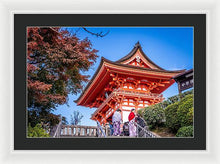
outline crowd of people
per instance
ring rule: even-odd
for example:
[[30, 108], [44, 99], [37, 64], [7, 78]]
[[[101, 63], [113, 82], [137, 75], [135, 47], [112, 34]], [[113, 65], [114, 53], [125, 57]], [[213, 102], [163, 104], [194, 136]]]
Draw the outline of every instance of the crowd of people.
[[[133, 137], [137, 137], [137, 134], [141, 132], [142, 132], [142, 130], [141, 128], [136, 126], [136, 122], [139, 126], [144, 127], [146, 126], [145, 121], [141, 118], [139, 114], [135, 115], [135, 109], [132, 109], [128, 117], [128, 122], [123, 123], [121, 115], [121, 110], [119, 109], [117, 109], [113, 115], [112, 118], [112, 122], [109, 122], [110, 130], [110, 135], [117, 136], [121, 136], [121, 135]], [[121, 130], [122, 129], [124, 130]]]

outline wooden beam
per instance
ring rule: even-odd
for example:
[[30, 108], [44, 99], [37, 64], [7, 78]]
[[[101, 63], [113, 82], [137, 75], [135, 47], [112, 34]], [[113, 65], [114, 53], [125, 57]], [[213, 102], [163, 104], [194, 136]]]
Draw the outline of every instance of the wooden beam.
[[158, 83], [156, 84], [159, 86], [163, 86], [164, 88], [165, 84], [159, 83]]
[[160, 83], [170, 84], [170, 81], [163, 81]]

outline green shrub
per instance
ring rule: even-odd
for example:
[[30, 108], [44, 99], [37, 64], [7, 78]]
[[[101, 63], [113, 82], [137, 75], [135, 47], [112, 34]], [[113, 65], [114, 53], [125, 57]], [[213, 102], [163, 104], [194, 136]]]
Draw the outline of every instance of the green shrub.
[[164, 100], [164, 101], [160, 103], [163, 109], [164, 107], [164, 110], [167, 106], [171, 104], [172, 103], [168, 100]]
[[176, 96], [169, 97], [168, 100], [171, 104], [178, 102], [180, 99], [179, 95], [174, 95]]
[[189, 109], [189, 113], [188, 111], [186, 118], [187, 116], [188, 123], [189, 125], [193, 125], [194, 109], [193, 107]]
[[142, 117], [144, 116], [144, 108], [138, 110], [138, 114]]
[[[192, 119], [189, 119], [190, 115], [191, 114], [187, 114], [191, 111], [189, 110], [193, 110], [190, 108], [193, 108], [193, 95], [191, 94], [192, 95], [188, 95], [183, 98], [179, 103], [179, 108], [178, 106], [177, 113], [178, 119], [180, 123], [181, 127], [186, 126], [192, 125], [193, 124]], [[192, 112], [193, 114], [193, 111]]]
[[174, 132], [178, 132], [176, 131], [180, 128], [180, 124], [177, 116], [177, 110], [179, 106], [178, 104], [180, 103], [177, 102], [175, 103], [170, 105], [165, 108], [166, 124], [165, 122], [166, 127], [167, 127]]
[[178, 102], [186, 96], [188, 95], [192, 95], [193, 93], [193, 89], [188, 91], [187, 91], [171, 97], [167, 98], [167, 100], [162, 101], [164, 102], [158, 103], [158, 105], [162, 105], [160, 106], [165, 109], [167, 106], [175, 103]]
[[176, 137], [193, 137], [193, 126], [183, 126], [185, 127], [181, 127], [178, 131], [176, 135]]
[[180, 99], [184, 98], [186, 96], [191, 94], [192, 96], [193, 92], [193, 88], [192, 90], [187, 91], [179, 94]]
[[165, 116], [164, 109], [160, 106], [162, 105], [156, 104], [145, 108], [144, 111], [144, 118], [151, 129], [153, 129], [164, 124], [165, 120]]
[[28, 137], [50, 137], [50, 135], [46, 133], [46, 131], [42, 128], [41, 124], [37, 124], [35, 127], [31, 127], [29, 123], [28, 130]]

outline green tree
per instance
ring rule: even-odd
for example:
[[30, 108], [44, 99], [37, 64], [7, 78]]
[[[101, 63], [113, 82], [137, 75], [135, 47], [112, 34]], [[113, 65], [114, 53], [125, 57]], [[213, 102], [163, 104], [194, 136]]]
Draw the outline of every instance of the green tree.
[[33, 127], [40, 123], [44, 126], [47, 125], [51, 128], [57, 124], [58, 124], [60, 120], [60, 116], [43, 110], [44, 111], [28, 110], [28, 123]]

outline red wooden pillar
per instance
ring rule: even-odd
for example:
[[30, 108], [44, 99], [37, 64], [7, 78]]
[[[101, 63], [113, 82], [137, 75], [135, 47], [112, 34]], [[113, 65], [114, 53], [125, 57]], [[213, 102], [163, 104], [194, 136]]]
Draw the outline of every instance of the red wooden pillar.
[[137, 113], [139, 102], [139, 98], [137, 98], [135, 102], [135, 113]]

